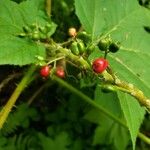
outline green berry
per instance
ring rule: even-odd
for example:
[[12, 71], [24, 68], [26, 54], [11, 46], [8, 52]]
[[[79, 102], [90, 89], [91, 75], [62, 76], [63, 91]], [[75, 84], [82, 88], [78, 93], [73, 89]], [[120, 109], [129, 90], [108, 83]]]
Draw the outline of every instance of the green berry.
[[28, 36], [25, 34], [27, 33], [21, 33], [17, 36], [21, 38]]
[[120, 44], [118, 43], [111, 43], [109, 47], [109, 51], [113, 53], [117, 52], [119, 50], [120, 46]]
[[103, 87], [102, 85], [101, 91], [105, 93], [108, 93], [116, 91], [117, 90], [113, 89], [115, 88], [110, 85], [104, 85]]
[[52, 27], [53, 26], [49, 23], [48, 24], [47, 22], [46, 27], [49, 31]]
[[99, 49], [102, 51], [106, 51], [108, 49], [109, 45], [110, 42], [106, 39], [102, 39], [98, 44]]
[[77, 36], [77, 38], [81, 39], [85, 44], [86, 45], [90, 44], [92, 40], [91, 41], [91, 36], [84, 31], [83, 32], [79, 32]]
[[93, 45], [89, 45], [91, 46], [87, 47], [86, 52], [89, 56], [95, 49], [95, 46]]
[[34, 31], [36, 32], [33, 32], [32, 37], [33, 40], [39, 40], [40, 39], [40, 35], [38, 31]]
[[80, 51], [79, 53], [78, 44], [77, 42], [73, 42], [70, 47], [71, 52], [76, 55], [79, 55]]
[[47, 28], [45, 26], [41, 26], [40, 28], [39, 26], [39, 31], [45, 34], [47, 33]]
[[39, 33], [41, 41], [42, 40], [44, 40], [48, 37], [43, 33]]
[[30, 25], [30, 27], [32, 30], [36, 29], [38, 25], [35, 23], [34, 23]]
[[82, 54], [85, 52], [85, 46], [83, 42], [81, 41], [79, 41], [77, 45], [78, 47], [78, 49], [81, 55]]
[[31, 29], [27, 26], [23, 26], [23, 30], [26, 34], [27, 33], [31, 32]]

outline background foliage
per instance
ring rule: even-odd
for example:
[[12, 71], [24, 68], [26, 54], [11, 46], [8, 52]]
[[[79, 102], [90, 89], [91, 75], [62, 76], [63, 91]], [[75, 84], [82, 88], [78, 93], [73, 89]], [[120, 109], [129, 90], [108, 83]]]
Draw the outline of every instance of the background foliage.
[[[139, 129], [149, 137], [150, 125], [149, 116], [133, 97], [120, 92], [106, 93], [102, 92], [98, 81], [93, 82], [93, 78], [89, 75], [83, 75], [81, 79], [77, 79], [76, 72], [80, 72], [71, 66], [67, 66], [68, 74], [75, 75], [67, 79], [67, 82], [78, 89], [92, 99], [99, 106], [104, 108], [107, 113], [116, 117], [115, 121], [107, 115], [85, 102], [79, 97], [65, 89], [54, 83], [45, 86], [46, 81], [39, 78], [35, 81], [23, 92], [11, 114], [10, 114], [4, 127], [0, 133], [0, 149], [5, 150], [23, 150], [27, 149], [46, 150], [52, 149], [63, 150], [110, 150], [141, 149], [148, 150], [150, 147], [137, 137]], [[34, 23], [43, 26], [49, 23], [52, 25], [50, 36], [57, 42], [65, 42], [68, 38], [68, 28], [74, 26], [79, 30], [84, 29], [91, 35], [93, 44], [100, 39], [109, 36], [114, 40], [121, 42], [121, 47], [119, 52], [114, 54], [109, 54], [108, 58], [112, 68], [120, 78], [135, 85], [143, 91], [146, 96], [150, 97], [149, 88], [150, 81], [149, 74], [149, 47], [150, 39], [149, 28], [150, 22], [149, 1], [125, 0], [92, 0], [77, 0], [73, 1], [65, 0], [58, 0], [52, 1], [52, 15], [50, 20], [45, 11], [45, 0], [0, 0], [0, 60], [1, 68], [3, 73], [0, 77], [2, 82], [7, 75], [14, 73], [23, 72], [26, 67], [8, 66], [9, 65], [17, 65], [22, 66], [37, 62], [36, 56], [41, 56], [45, 58], [46, 54], [44, 46], [40, 43], [36, 42], [29, 38], [23, 38], [19, 36], [23, 31], [24, 26]], [[1, 89], [1, 106], [3, 106], [20, 78], [18, 76], [8, 87]], [[99, 50], [95, 50], [88, 58], [89, 62], [102, 55]], [[44, 85], [42, 92], [30, 103], [32, 95], [39, 90]], [[116, 121], [117, 119], [127, 123], [129, 131]]]

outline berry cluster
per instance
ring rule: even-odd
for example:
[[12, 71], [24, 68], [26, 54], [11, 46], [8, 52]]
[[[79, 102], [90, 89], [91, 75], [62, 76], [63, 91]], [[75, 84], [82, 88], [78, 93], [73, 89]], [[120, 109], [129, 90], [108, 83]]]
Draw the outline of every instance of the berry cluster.
[[[109, 63], [105, 56], [106, 56], [107, 53], [110, 52], [114, 53], [118, 51], [120, 47], [119, 43], [113, 42], [112, 39], [108, 38], [105, 38], [101, 40], [96, 44], [94, 44], [93, 45], [91, 36], [84, 31], [80, 32], [77, 32], [75, 28], [71, 27], [73, 28], [69, 28], [68, 33], [71, 38], [71, 39], [69, 42], [69, 44], [67, 43], [68, 48], [71, 50], [72, 54], [79, 56], [79, 60], [81, 60], [81, 58], [86, 61], [88, 56], [94, 51], [96, 47], [105, 52], [105, 54], [104, 58], [101, 57], [94, 60], [92, 64], [92, 69], [95, 73], [100, 74], [104, 72], [107, 68], [109, 64]], [[61, 66], [54, 67], [52, 68], [47, 65], [45, 66], [43, 66], [40, 70], [40, 75], [43, 77], [48, 77], [49, 75], [54, 73], [57, 76], [61, 78], [64, 78], [65, 76], [65, 72], [63, 67]], [[45, 26], [44, 28], [38, 27], [38, 31], [45, 33], [47, 33], [49, 27], [50, 29], [50, 26]], [[73, 55], [70, 55], [70, 59], [75, 62], [77, 62], [78, 61], [73, 59], [77, 59], [77, 57], [72, 57]], [[55, 58], [58, 53], [53, 54], [54, 52], [53, 50], [53, 53], [49, 53], [51, 59], [55, 54]], [[28, 34], [27, 29], [26, 30], [24, 29]], [[61, 51], [60, 52], [61, 54]], [[68, 54], [69, 56], [69, 53]]]
[[[40, 69], [40, 73], [41, 77], [45, 77], [43, 78], [49, 77], [49, 76], [51, 73], [52, 68], [50, 66], [46, 65], [44, 67], [43, 65]], [[61, 78], [64, 78], [65, 76], [65, 72], [63, 67], [60, 66], [56, 67], [55, 74], [55, 75]]]
[[88, 55], [96, 48], [93, 46], [91, 46], [92, 39], [91, 36], [84, 31], [80, 32], [77, 33], [76, 29], [72, 27], [70, 28], [69, 28], [68, 32], [69, 36], [70, 36], [74, 38], [73, 42], [69, 45], [69, 48], [73, 54], [79, 56], [79, 55], [84, 56]]
[[47, 23], [43, 26], [41, 26], [35, 23], [34, 23], [30, 25], [27, 25], [23, 26], [23, 31], [25, 31], [17, 36], [22, 37], [29, 37], [31, 39], [37, 41], [35, 40], [39, 40], [43, 41], [47, 39], [51, 36], [52, 32], [52, 31], [54, 24], [50, 23]]
[[110, 52], [114, 53], [118, 51], [120, 47], [120, 43], [118, 42], [113, 42], [112, 39], [108, 38], [107, 38], [100, 40], [98, 44], [99, 49], [102, 51], [107, 51], [107, 53]]

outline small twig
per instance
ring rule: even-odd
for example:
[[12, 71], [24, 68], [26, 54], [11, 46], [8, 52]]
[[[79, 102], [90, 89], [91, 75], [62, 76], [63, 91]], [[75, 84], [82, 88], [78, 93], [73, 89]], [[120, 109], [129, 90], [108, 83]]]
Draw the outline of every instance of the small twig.
[[18, 77], [22, 74], [20, 73], [17, 73], [10, 75], [0, 83], [0, 93], [3, 87], [4, 88], [5, 85], [9, 83], [9, 81], [13, 80], [13, 79]]
[[59, 44], [61, 46], [66, 46], [71, 43], [74, 39], [75, 38], [71, 38], [67, 41]]
[[40, 93], [47, 87], [52, 85], [54, 83], [50, 82], [47, 82], [41, 86], [29, 99], [27, 103], [28, 105], [32, 105], [31, 104]]
[[104, 55], [104, 59], [106, 59], [108, 52], [108, 50], [105, 50]]
[[47, 63], [47, 65], [52, 64], [50, 63], [55, 62], [66, 57], [62, 56], [51, 60]]

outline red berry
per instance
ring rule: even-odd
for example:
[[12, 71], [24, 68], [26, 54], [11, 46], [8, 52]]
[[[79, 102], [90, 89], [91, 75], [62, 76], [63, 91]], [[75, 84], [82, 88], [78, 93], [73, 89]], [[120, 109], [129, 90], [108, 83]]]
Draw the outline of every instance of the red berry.
[[96, 73], [102, 73], [108, 66], [108, 61], [106, 59], [102, 58], [99, 58], [95, 59], [92, 65], [93, 71]]
[[64, 78], [65, 76], [65, 72], [63, 68], [61, 67], [57, 67], [56, 70], [56, 75], [61, 78]]
[[40, 75], [43, 77], [48, 77], [50, 73], [50, 67], [46, 65], [47, 66], [43, 66], [40, 70]]

